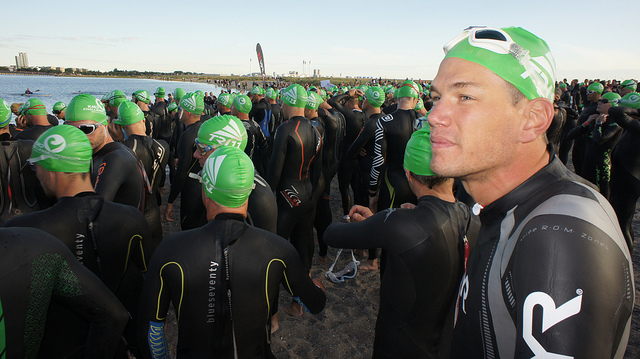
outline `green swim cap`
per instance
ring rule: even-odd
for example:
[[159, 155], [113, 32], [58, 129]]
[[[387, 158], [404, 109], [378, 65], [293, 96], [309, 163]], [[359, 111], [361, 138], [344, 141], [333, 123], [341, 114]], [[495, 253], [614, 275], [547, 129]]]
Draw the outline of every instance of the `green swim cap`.
[[420, 98], [419, 98], [417, 103], [415, 107], [414, 108], [415, 111], [420, 111], [418, 110], [424, 109], [424, 103], [422, 99]]
[[134, 92], [134, 96], [137, 101], [140, 101], [147, 104], [150, 103], [150, 97], [148, 91], [144, 90], [139, 90]]
[[633, 80], [625, 80], [620, 84], [620, 88], [631, 89], [632, 91], [636, 91], [637, 87], [637, 83]]
[[283, 103], [292, 107], [301, 108], [305, 108], [307, 101], [307, 94], [305, 90], [301, 85], [297, 84], [292, 84], [282, 91], [281, 96], [282, 94], [282, 99]]
[[567, 84], [564, 82], [560, 82], [558, 85], [559, 88], [567, 88]]
[[229, 115], [220, 115], [212, 118], [204, 122], [199, 129], [197, 135], [196, 142], [212, 146], [214, 149], [222, 146], [231, 146], [244, 150], [247, 144], [248, 138], [247, 132], [241, 120], [235, 116]]
[[585, 86], [585, 83], [583, 82], [579, 82], [578, 85], [578, 86], [582, 87]]
[[611, 104], [614, 107], [619, 105], [619, 101], [621, 98], [622, 97], [618, 94], [613, 92], [607, 92], [601, 96], [601, 99], [607, 99]]
[[56, 111], [61, 112], [65, 110], [67, 106], [66, 105], [64, 102], [58, 102], [54, 104], [53, 109], [54, 113]]
[[598, 94], [602, 94], [604, 90], [604, 86], [600, 83], [599, 82], [595, 82], [593, 83], [587, 87], [587, 90], [590, 91], [594, 91], [600, 93]]
[[327, 99], [329, 97], [326, 90], [322, 88], [320, 90], [320, 94], [323, 99]]
[[306, 106], [305, 106], [307, 109], [316, 110], [319, 108], [320, 104], [324, 102], [324, 101], [320, 95], [313, 91], [309, 93]]
[[389, 85], [388, 85], [385, 90], [385, 94], [393, 94], [395, 98], [395, 90], [396, 90], [393, 86]]
[[12, 112], [10, 106], [4, 99], [0, 98], [0, 128], [4, 127], [8, 125], [10, 121]]
[[69, 125], [59, 125], [51, 128], [46, 131], [34, 142], [31, 157], [28, 162], [32, 164], [38, 163], [48, 171], [57, 172], [88, 173], [90, 169], [92, 159], [93, 151], [91, 144], [87, 136], [81, 130]]
[[266, 97], [268, 97], [270, 99], [276, 99], [277, 97], [277, 92], [272, 88], [270, 88], [266, 90]]
[[405, 80], [402, 84], [398, 89], [397, 96], [399, 98], [406, 97], [417, 98], [419, 97], [419, 93], [421, 92], [416, 83], [410, 80]]
[[176, 101], [180, 101], [185, 94], [185, 91], [181, 88], [176, 88], [173, 93], [173, 96]]
[[121, 125], [129, 125], [134, 124], [144, 119], [144, 114], [140, 108], [134, 103], [130, 101], [123, 101], [119, 106], [117, 111], [118, 113], [118, 118], [113, 121], [115, 123]]
[[74, 97], [70, 102], [66, 110], [65, 122], [83, 121], [84, 120], [94, 121], [101, 124], [107, 124], [107, 116], [104, 107], [100, 101], [92, 95], [86, 94], [81, 94]]
[[411, 172], [418, 175], [431, 176], [435, 175], [430, 168], [430, 164], [432, 156], [429, 127], [427, 126], [413, 133], [406, 146], [404, 158], [404, 167]]
[[418, 94], [422, 93], [423, 89], [422, 91], [422, 87], [418, 82], [414, 82], [416, 87], [416, 89], [418, 92]]
[[181, 97], [180, 102], [180, 107], [185, 110], [195, 115], [201, 115], [204, 110], [204, 101], [203, 97], [195, 93], [191, 92], [185, 94]]
[[225, 107], [226, 107], [230, 108], [233, 103], [233, 100], [231, 94], [227, 93], [221, 93], [218, 97], [217, 99], [218, 103]]
[[23, 111], [25, 115], [34, 115], [38, 116], [45, 115], [46, 117], [47, 113], [46, 108], [42, 101], [36, 98], [31, 98], [25, 102], [23, 106], [24, 106]]
[[631, 92], [626, 95], [619, 100], [619, 106], [630, 107], [635, 109], [639, 109], [640, 107], [640, 93], [636, 92]]
[[238, 111], [247, 114], [251, 111], [252, 107], [252, 104], [250, 98], [246, 95], [237, 95], [233, 100], [233, 104]]
[[167, 108], [168, 112], [176, 111], [178, 107], [178, 106], [175, 102], [171, 102], [168, 106]]
[[261, 95], [265, 95], [265, 89], [261, 87], [257, 86], [254, 86], [251, 91], [250, 94]]
[[165, 96], [165, 89], [162, 87], [157, 87], [156, 92], [153, 94], [158, 98], [164, 98]]
[[207, 158], [202, 171], [202, 178], [203, 188], [208, 198], [223, 206], [233, 208], [238, 208], [246, 202], [254, 186], [254, 167], [250, 158], [241, 150], [235, 147], [227, 146], [222, 146], [215, 151]]
[[555, 62], [545, 41], [526, 30], [518, 27], [501, 28], [503, 29], [484, 27], [470, 27], [444, 46], [445, 58], [456, 57], [482, 65], [516, 87], [530, 100], [540, 97], [546, 98], [553, 102], [555, 89]]
[[127, 99], [126, 95], [121, 91], [119, 90], [115, 90], [106, 95], [106, 100], [109, 105], [113, 106], [117, 108], [122, 102], [127, 100]]
[[375, 108], [380, 108], [384, 102], [385, 100], [385, 95], [383, 89], [378, 86], [372, 86], [365, 91], [366, 100], [370, 103], [369, 104]]

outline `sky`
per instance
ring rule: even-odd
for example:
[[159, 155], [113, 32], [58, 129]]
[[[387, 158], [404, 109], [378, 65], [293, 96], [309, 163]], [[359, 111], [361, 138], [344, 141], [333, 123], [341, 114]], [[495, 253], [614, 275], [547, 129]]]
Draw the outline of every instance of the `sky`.
[[394, 78], [433, 79], [443, 56], [442, 46], [470, 25], [483, 25], [497, 27], [520, 26], [544, 39], [548, 44], [555, 59], [557, 78], [640, 79], [640, 48], [631, 37], [640, 31], [640, 22], [636, 17], [640, 9], [639, 0], [620, 0], [609, 2], [587, 0], [579, 1], [466, 1], [436, 2], [424, 0], [318, 1], [191, 1], [130, 1], [86, 2], [66, 0], [48, 1], [34, 0], [25, 5], [16, 1], [3, 4], [3, 25], [0, 34], [0, 66], [16, 65], [14, 57], [20, 52], [27, 52], [30, 66], [57, 66], [109, 71], [114, 69], [163, 72], [184, 71], [217, 74], [245, 74], [259, 71], [256, 53], [256, 43], [262, 46], [267, 74], [285, 74], [292, 70], [305, 75], [318, 68], [323, 76], [360, 76]]

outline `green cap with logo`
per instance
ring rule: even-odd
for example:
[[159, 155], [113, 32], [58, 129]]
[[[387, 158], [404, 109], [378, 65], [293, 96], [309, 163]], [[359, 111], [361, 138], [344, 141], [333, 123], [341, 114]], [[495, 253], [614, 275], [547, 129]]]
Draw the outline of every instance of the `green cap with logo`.
[[397, 93], [397, 97], [400, 98], [405, 97], [418, 98], [421, 91], [420, 90], [415, 82], [410, 80], [405, 80], [398, 89]]
[[247, 114], [251, 111], [252, 105], [250, 98], [246, 95], [237, 95], [233, 100], [233, 104], [238, 111]]
[[216, 148], [223, 146], [231, 146], [244, 150], [247, 144], [248, 138], [246, 130], [242, 122], [236, 116], [228, 115], [220, 115], [212, 118], [204, 122], [199, 129], [197, 135], [196, 142], [212, 146]]
[[164, 88], [162, 87], [157, 87], [157, 88], [154, 94], [156, 98], [164, 98], [166, 93]]
[[147, 104], [150, 103], [150, 97], [148, 91], [144, 90], [139, 90], [134, 92], [134, 96], [136, 100]]
[[593, 83], [587, 87], [587, 90], [590, 91], [594, 91], [600, 94], [602, 94], [604, 90], [604, 87], [602, 83], [598, 82], [595, 82]]
[[104, 107], [100, 101], [92, 95], [86, 94], [81, 94], [74, 97], [70, 102], [66, 110], [65, 122], [83, 121], [84, 120], [94, 121], [101, 124], [107, 124], [107, 116]]
[[42, 116], [42, 115], [46, 116], [47, 114], [46, 108], [42, 101], [36, 98], [31, 98], [25, 102], [23, 106], [23, 111], [25, 115], [27, 115]]
[[226, 107], [230, 108], [233, 103], [233, 97], [231, 94], [227, 93], [221, 93], [218, 97], [217, 99], [218, 103], [225, 107]]
[[419, 98], [417, 103], [415, 107], [414, 108], [415, 111], [418, 111], [424, 109], [424, 103], [422, 99], [420, 98]]
[[185, 91], [181, 88], [176, 88], [173, 93], [173, 98], [176, 99], [174, 100], [179, 102], [184, 95], [185, 95]]
[[619, 101], [621, 98], [622, 97], [618, 94], [613, 92], [608, 92], [602, 95], [601, 99], [605, 99], [609, 101], [613, 107], [617, 106], [619, 105]]
[[265, 95], [265, 89], [259, 86], [254, 86], [251, 91], [250, 94], [255, 95]]
[[181, 97], [180, 102], [180, 106], [182, 109], [195, 115], [201, 115], [204, 111], [204, 101], [203, 97], [195, 93], [191, 92]]
[[375, 108], [380, 108], [384, 102], [385, 100], [385, 94], [382, 88], [378, 86], [373, 86], [368, 88], [365, 92], [366, 99], [369, 103], [369, 104]]
[[541, 97], [553, 101], [555, 89], [555, 62], [545, 41], [525, 29], [518, 27], [499, 28], [481, 27], [470, 27], [444, 46], [445, 58], [455, 57], [482, 65], [516, 87], [530, 100]]
[[214, 151], [207, 159], [201, 172], [203, 188], [208, 198], [223, 206], [233, 208], [237, 208], [243, 205], [247, 200], [254, 186], [254, 167], [250, 158], [246, 155], [244, 151], [238, 148], [229, 146], [223, 146]]
[[289, 106], [299, 108], [305, 108], [307, 101], [307, 93], [305, 89], [301, 85], [297, 84], [293, 84], [282, 90], [281, 94], [283, 103]]
[[432, 156], [429, 127], [427, 126], [413, 133], [406, 146], [404, 160], [404, 167], [411, 172], [418, 175], [428, 176], [432, 176], [436, 175], [430, 170], [430, 164]]
[[8, 125], [10, 121], [12, 112], [10, 106], [4, 99], [0, 98], [0, 128], [4, 127]]
[[127, 100], [127, 98], [123, 91], [117, 90], [115, 90], [110, 92], [110, 93], [106, 95], [106, 100], [108, 104], [117, 108], [122, 102]]
[[87, 136], [81, 130], [69, 125], [59, 125], [51, 128], [46, 131], [34, 142], [31, 157], [28, 162], [32, 164], [37, 163], [48, 171], [57, 172], [86, 173], [89, 172], [92, 159], [93, 151], [91, 144]]
[[619, 106], [630, 107], [635, 109], [639, 109], [640, 107], [640, 93], [636, 92], [631, 92], [626, 95], [619, 100]]
[[391, 95], [395, 94], [395, 88], [391, 85], [387, 85], [385, 88], [385, 94], [393, 94]]
[[204, 98], [204, 92], [201, 90], [196, 90], [195, 93], [200, 96]]
[[558, 85], [559, 88], [567, 88], [567, 84], [564, 82], [560, 82]]
[[64, 102], [56, 102], [53, 107], [52, 110], [55, 112], [61, 112], [65, 110], [67, 106], [66, 105]]
[[119, 105], [118, 110], [118, 118], [113, 121], [115, 123], [121, 125], [129, 125], [134, 124], [140, 121], [144, 120], [144, 114], [140, 108], [134, 103], [130, 101], [124, 101]]
[[270, 99], [276, 99], [277, 97], [277, 91], [272, 88], [270, 88], [266, 90], [266, 94], [264, 95]]
[[168, 106], [167, 108], [168, 112], [176, 111], [178, 107], [178, 106], [175, 102], [171, 102]]
[[636, 91], [637, 87], [637, 83], [633, 80], [625, 80], [620, 84], [620, 88], [629, 89], [633, 91]]
[[307, 103], [305, 107], [308, 109], [312, 110], [316, 110], [319, 108], [320, 104], [324, 102], [324, 101], [321, 96], [317, 93], [312, 91], [308, 95]]

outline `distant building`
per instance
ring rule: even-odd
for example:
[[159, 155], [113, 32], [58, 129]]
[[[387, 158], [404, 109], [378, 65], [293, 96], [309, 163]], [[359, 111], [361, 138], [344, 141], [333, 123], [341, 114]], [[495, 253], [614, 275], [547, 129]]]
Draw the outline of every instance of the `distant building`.
[[289, 71], [289, 77], [297, 77], [299, 76], [297, 71]]
[[15, 56], [16, 66], [18, 69], [21, 68], [28, 68], [29, 66], [27, 54], [28, 53], [20, 52], [18, 56]]
[[314, 69], [313, 72], [313, 77], [320, 77], [321, 75], [320, 69]]

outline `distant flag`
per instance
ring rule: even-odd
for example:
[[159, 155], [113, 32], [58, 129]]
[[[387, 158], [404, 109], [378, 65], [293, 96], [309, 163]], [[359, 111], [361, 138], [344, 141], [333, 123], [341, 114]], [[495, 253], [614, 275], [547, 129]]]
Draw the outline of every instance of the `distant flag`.
[[265, 69], [263, 53], [261, 46], [259, 43], [257, 43], [256, 50], [259, 64], [263, 80], [263, 84], [264, 86], [265, 78]]

